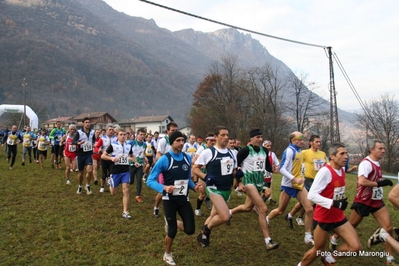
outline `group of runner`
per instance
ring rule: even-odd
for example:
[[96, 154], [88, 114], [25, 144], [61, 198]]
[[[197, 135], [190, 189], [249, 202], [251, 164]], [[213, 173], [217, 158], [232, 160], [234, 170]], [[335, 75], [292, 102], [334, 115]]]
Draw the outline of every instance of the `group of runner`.
[[[4, 142], [7, 146], [7, 160], [12, 168], [15, 162], [18, 142], [23, 144], [23, 167], [27, 155], [32, 163], [31, 151], [37, 149], [39, 157], [33, 159], [43, 168], [43, 161], [47, 156], [47, 147], [52, 147], [52, 163], [56, 169], [61, 169], [61, 158], [64, 157], [66, 184], [70, 184], [70, 171], [78, 169], [78, 194], [82, 194], [84, 173], [86, 178], [85, 190], [88, 195], [92, 194], [91, 181], [98, 185], [97, 172], [101, 166], [102, 172], [100, 193], [104, 192], [106, 183], [112, 195], [116, 195], [118, 186], [123, 186], [122, 218], [132, 219], [129, 210], [130, 194], [129, 187], [136, 180], [136, 202], [142, 203], [141, 195], [142, 179], [151, 188], [158, 192], [155, 201], [153, 215], [159, 218], [159, 205], [163, 203], [166, 236], [163, 260], [169, 265], [176, 265], [171, 250], [178, 228], [188, 234], [195, 233], [195, 215], [201, 216], [201, 205], [205, 201], [211, 211], [197, 238], [202, 247], [210, 246], [211, 230], [222, 224], [230, 225], [233, 215], [242, 212], [256, 211], [267, 250], [277, 249], [280, 245], [271, 239], [268, 226], [273, 218], [284, 213], [291, 197], [298, 199], [298, 204], [284, 217], [289, 227], [293, 229], [293, 217], [298, 212], [297, 223], [305, 229], [304, 243], [313, 246], [298, 265], [309, 265], [325, 248], [325, 240], [329, 238], [331, 248], [340, 252], [320, 257], [324, 265], [333, 265], [343, 252], [358, 252], [362, 246], [354, 228], [371, 213], [381, 227], [369, 238], [368, 247], [386, 241], [387, 265], [396, 265], [391, 248], [398, 246], [390, 237], [393, 231], [389, 214], [383, 200], [382, 187], [394, 185], [389, 179], [383, 179], [379, 161], [384, 157], [385, 147], [381, 141], [376, 140], [370, 145], [369, 154], [359, 165], [357, 190], [349, 219], [343, 214], [349, 203], [345, 195], [345, 173], [357, 168], [348, 169], [348, 151], [343, 143], [332, 143], [327, 155], [320, 150], [320, 136], [312, 135], [309, 140], [309, 149], [301, 150], [305, 140], [302, 132], [293, 132], [289, 137], [290, 142], [280, 162], [271, 151], [271, 142], [263, 139], [262, 131], [254, 128], [249, 132], [247, 145], [243, 148], [235, 146], [235, 139], [229, 137], [229, 130], [225, 127], [219, 127], [206, 135], [205, 141], [192, 135], [187, 137], [179, 131], [176, 123], [172, 122], [167, 125], [167, 135], [161, 139], [157, 131], [153, 136], [142, 129], [138, 130], [135, 140], [127, 140], [127, 132], [121, 128], [108, 126], [104, 132], [90, 129], [90, 118], [83, 118], [81, 130], [72, 123], [66, 131], [60, 127], [61, 122], [47, 135], [45, 129], [36, 134], [28, 127], [20, 134], [14, 125], [4, 138]], [[273, 204], [271, 189], [271, 173], [282, 173], [281, 189], [278, 207], [268, 213], [266, 200]], [[232, 209], [227, 205], [234, 184], [238, 193], [246, 193], [245, 203]], [[188, 195], [190, 189], [199, 193], [195, 210], [191, 207]], [[397, 189], [392, 189], [389, 199], [399, 205], [396, 194]], [[337, 241], [340, 236], [345, 242], [338, 247]], [[329, 231], [336, 233], [328, 238]], [[177, 220], [177, 212], [182, 220]]]

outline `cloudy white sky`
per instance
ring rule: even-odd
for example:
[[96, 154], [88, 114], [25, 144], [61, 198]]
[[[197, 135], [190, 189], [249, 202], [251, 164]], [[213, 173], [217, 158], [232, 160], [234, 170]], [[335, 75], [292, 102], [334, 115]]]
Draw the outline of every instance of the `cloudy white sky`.
[[[362, 100], [367, 101], [378, 98], [384, 93], [389, 93], [398, 97], [395, 93], [399, 85], [399, 24], [399, 1], [393, 0], [339, 0], [331, 1], [309, 0], [305, 1], [289, 0], [168, 0], [151, 0], [153, 2], [168, 6], [204, 17], [271, 35], [324, 46], [331, 46], [343, 65]], [[308, 75], [308, 81], [318, 84], [318, 94], [328, 99], [329, 69], [328, 60], [323, 49], [294, 44], [252, 34], [253, 38], [259, 40], [271, 54], [282, 61], [296, 73], [303, 73]], [[223, 26], [177, 13], [136, 0], [103, 0], [117, 10], [132, 16], [154, 19], [158, 26], [174, 31], [189, 28], [199, 31], [210, 32], [223, 28]], [[349, 86], [346, 82], [336, 63], [334, 63], [335, 81], [336, 86], [338, 107], [349, 111], [360, 108], [359, 104]]]

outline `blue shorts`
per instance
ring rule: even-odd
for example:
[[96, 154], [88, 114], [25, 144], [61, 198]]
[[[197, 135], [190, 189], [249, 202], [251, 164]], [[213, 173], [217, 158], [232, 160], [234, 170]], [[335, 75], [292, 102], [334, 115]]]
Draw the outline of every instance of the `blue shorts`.
[[130, 184], [130, 173], [128, 172], [123, 172], [125, 173], [111, 174], [110, 177], [110, 186], [111, 188], [115, 188], [119, 186], [119, 184], [126, 183]]
[[93, 163], [92, 154], [82, 154], [84, 155], [79, 154], [77, 157], [78, 170], [81, 171], [83, 171], [85, 167], [85, 166], [89, 165], [93, 165]]
[[294, 188], [285, 186], [281, 186], [280, 192], [281, 191], [286, 191], [284, 192], [290, 196], [290, 197], [295, 198], [296, 198], [297, 194], [300, 190], [298, 190]]

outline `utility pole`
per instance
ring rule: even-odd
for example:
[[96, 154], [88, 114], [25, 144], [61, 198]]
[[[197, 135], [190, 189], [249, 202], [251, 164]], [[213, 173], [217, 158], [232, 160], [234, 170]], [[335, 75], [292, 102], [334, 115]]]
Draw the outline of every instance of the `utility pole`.
[[27, 84], [25, 78], [23, 78], [23, 84], [22, 82], [23, 92], [23, 99], [24, 109], [23, 124], [24, 128], [26, 125], [26, 88]]
[[333, 64], [331, 47], [327, 47], [328, 51], [329, 62], [330, 76], [329, 90], [330, 92], [330, 143], [340, 142], [339, 122], [338, 117], [338, 111], [336, 98], [336, 94], [334, 78]]

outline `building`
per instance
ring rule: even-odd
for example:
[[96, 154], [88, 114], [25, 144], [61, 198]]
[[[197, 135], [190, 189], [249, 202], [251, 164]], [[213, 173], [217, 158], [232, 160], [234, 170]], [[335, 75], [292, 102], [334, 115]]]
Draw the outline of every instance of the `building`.
[[159, 116], [140, 116], [134, 119], [125, 119], [118, 122], [119, 126], [120, 126], [126, 129], [131, 129], [135, 132], [140, 128], [144, 128], [149, 132], [154, 133], [156, 130], [160, 133], [164, 133], [166, 130], [166, 125], [173, 120], [169, 115], [161, 115]]
[[75, 120], [72, 119], [72, 117], [58, 117], [56, 118], [52, 118], [45, 121], [41, 123], [41, 127], [44, 128], [48, 129], [52, 129], [56, 127], [56, 122], [59, 121], [61, 122], [61, 127], [64, 128], [68, 128], [69, 125], [73, 123], [76, 123]]
[[109, 113], [105, 112], [92, 112], [90, 113], [83, 113], [77, 116], [72, 118], [77, 126], [80, 127], [82, 126], [82, 119], [86, 117], [89, 117], [91, 121], [91, 128], [94, 129], [101, 129], [106, 128], [106, 126], [110, 124], [114, 124], [118, 121], [116, 119], [112, 117]]

